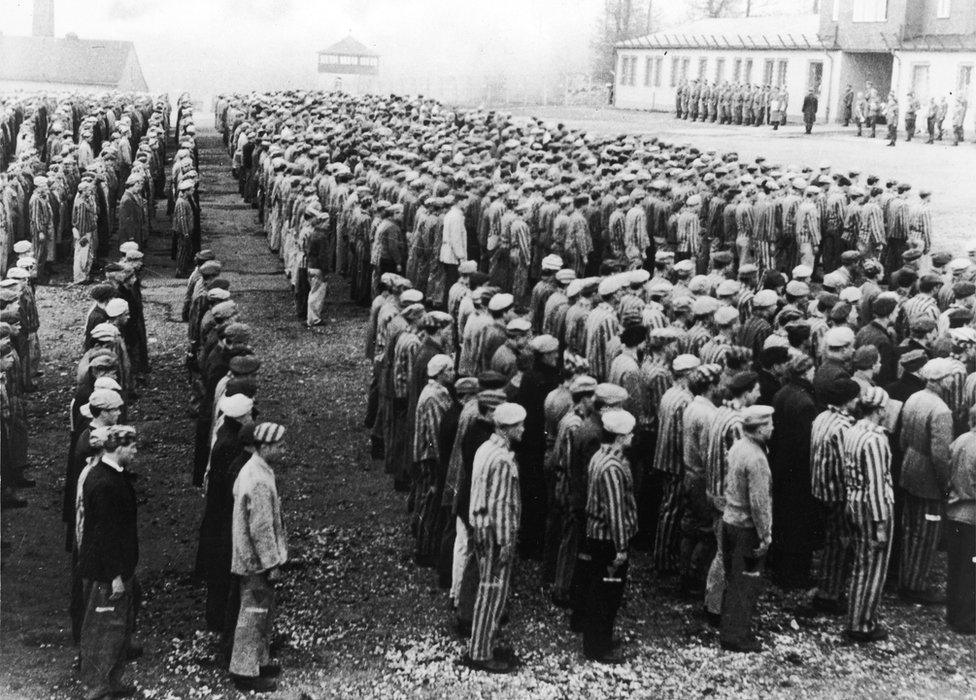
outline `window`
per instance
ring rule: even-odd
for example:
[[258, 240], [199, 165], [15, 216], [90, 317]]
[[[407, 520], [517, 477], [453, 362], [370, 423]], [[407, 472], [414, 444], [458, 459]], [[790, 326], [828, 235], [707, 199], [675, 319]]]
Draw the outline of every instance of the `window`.
[[724, 81], [725, 59], [716, 59], [715, 74], [715, 79], [716, 85]]
[[681, 73], [680, 73], [682, 81], [688, 80], [690, 67], [690, 58], [681, 58]]
[[677, 87], [678, 83], [678, 77], [679, 59], [672, 56], [671, 63], [671, 76], [670, 83], [671, 87]]
[[633, 87], [636, 83], [636, 73], [637, 57], [633, 55], [630, 59], [630, 66], [628, 80], [628, 84]]
[[823, 61], [811, 61], [809, 65], [808, 76], [808, 80], [807, 89], [813, 89], [816, 94], [819, 90], [822, 81], [823, 69]]
[[951, 0], [938, 0], [937, 4], [937, 8], [936, 15], [938, 19], [948, 19], [950, 16]]
[[916, 97], [924, 96], [928, 96], [929, 74], [929, 64], [913, 64], [911, 67], [911, 88]]
[[957, 86], [958, 94], [964, 97], [968, 96], [973, 80], [973, 76], [974, 66], [971, 64], [962, 64], [959, 68]]
[[788, 64], [787, 60], [783, 59], [778, 61], [777, 70], [777, 86], [784, 86], [786, 83], [787, 70]]
[[769, 85], [773, 82], [774, 66], [774, 60], [768, 59], [764, 61], [763, 81], [762, 81], [764, 85]]
[[618, 70], [618, 82], [621, 86], [626, 84], [626, 74], [628, 63], [628, 57], [620, 55], [620, 66]]
[[839, 21], [839, 12], [840, 0], [833, 0], [831, 16], [831, 20], [835, 22]]
[[887, 0], [853, 0], [852, 5], [853, 5], [852, 22], [883, 22], [887, 20]]
[[698, 80], [704, 80], [706, 76], [708, 58], [699, 58], [698, 73]]
[[644, 83], [643, 83], [645, 87], [650, 87], [652, 83], [653, 69], [653, 59], [649, 57], [645, 59], [645, 68]]
[[663, 57], [658, 57], [654, 59], [655, 66], [654, 79], [654, 87], [661, 87], [662, 74], [663, 70]]
[[743, 80], [744, 83], [749, 84], [752, 82], [752, 71], [753, 63], [752, 59], [746, 59], [745, 62]]
[[737, 83], [740, 81], [742, 66], [742, 59], [734, 59], [733, 68], [733, 82]]

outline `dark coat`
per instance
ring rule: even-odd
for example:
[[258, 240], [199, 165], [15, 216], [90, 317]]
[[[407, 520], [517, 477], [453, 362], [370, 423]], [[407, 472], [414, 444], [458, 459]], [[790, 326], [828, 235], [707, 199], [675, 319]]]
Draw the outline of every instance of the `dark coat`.
[[84, 527], [78, 562], [78, 573], [81, 578], [109, 584], [118, 575], [124, 580], [131, 578], [138, 562], [137, 505], [131, 472], [120, 472], [100, 460], [91, 470], [85, 480], [83, 488]]
[[814, 550], [821, 535], [819, 528], [818, 505], [811, 492], [811, 429], [818, 412], [812, 385], [804, 379], [792, 379], [777, 392], [773, 400], [774, 431], [770, 444], [770, 463], [772, 479], [773, 509], [773, 545], [778, 551], [790, 553], [808, 552]]
[[207, 475], [207, 488], [205, 508], [199, 532], [199, 543], [196, 562], [196, 574], [207, 577], [230, 576], [232, 552], [232, 540], [233, 486], [241, 467], [251, 455], [244, 448], [238, 436], [242, 425], [239, 421], [225, 416], [210, 454], [210, 469]]
[[878, 321], [872, 321], [860, 329], [856, 335], [855, 344], [857, 348], [867, 345], [874, 345], [879, 352], [881, 363], [881, 368], [875, 379], [878, 385], [883, 386], [897, 379], [897, 366], [898, 356], [895, 343], [890, 333]]
[[815, 120], [818, 109], [818, 99], [814, 94], [809, 94], [805, 96], [802, 106], [802, 114], [803, 112], [805, 122], [811, 122]]

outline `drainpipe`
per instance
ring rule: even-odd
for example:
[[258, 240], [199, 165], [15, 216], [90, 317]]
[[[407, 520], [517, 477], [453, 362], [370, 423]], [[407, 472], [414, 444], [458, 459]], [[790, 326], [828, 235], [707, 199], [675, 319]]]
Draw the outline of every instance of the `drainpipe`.
[[825, 123], [830, 124], [830, 115], [832, 99], [832, 89], [834, 74], [834, 57], [832, 52], [825, 49], [825, 56], [829, 63], [829, 80], [827, 81], [828, 89], [825, 113]]

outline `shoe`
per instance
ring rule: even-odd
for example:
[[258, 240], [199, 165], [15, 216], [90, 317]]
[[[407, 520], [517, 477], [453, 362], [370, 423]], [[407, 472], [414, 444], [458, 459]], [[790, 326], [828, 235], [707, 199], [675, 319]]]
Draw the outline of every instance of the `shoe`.
[[483, 671], [490, 673], [510, 673], [513, 669], [511, 664], [503, 660], [494, 658], [487, 660], [474, 660], [466, 655], [462, 662], [471, 669]]
[[460, 619], [456, 619], [455, 624], [455, 632], [459, 638], [468, 638], [471, 636], [472, 628], [472, 622]]
[[121, 685], [115, 687], [110, 690], [109, 695], [112, 697], [131, 697], [135, 695], [138, 689], [133, 685]]
[[282, 669], [279, 663], [274, 662], [267, 665], [263, 665], [259, 667], [260, 676], [263, 678], [277, 678], [281, 673]]
[[721, 640], [720, 645], [723, 650], [741, 653], [752, 653], [761, 651], [762, 647], [758, 640], [752, 640], [752, 641], [739, 644], [740, 643], [734, 643], [722, 641]]
[[254, 692], [259, 693], [272, 692], [277, 689], [277, 682], [271, 678], [242, 676], [231, 674], [232, 681], [236, 689], [243, 692]]
[[877, 625], [871, 630], [866, 632], [851, 630], [845, 630], [844, 634], [846, 638], [856, 643], [870, 643], [884, 640], [888, 638], [888, 632], [882, 625]]
[[31, 488], [36, 486], [36, 482], [35, 480], [23, 477], [21, 477], [12, 483], [12, 488]]
[[717, 628], [721, 626], [721, 613], [714, 613], [708, 610], [704, 607], [701, 608], [701, 613], [706, 622], [712, 627]]
[[586, 658], [597, 663], [608, 665], [618, 665], [626, 661], [625, 657], [617, 651], [613, 650], [600, 655], [591, 655], [587, 654]]
[[899, 588], [898, 594], [901, 599], [907, 602], [915, 603], [925, 605], [941, 605], [945, 603], [945, 597], [938, 593], [930, 590], [916, 591], [904, 588]]

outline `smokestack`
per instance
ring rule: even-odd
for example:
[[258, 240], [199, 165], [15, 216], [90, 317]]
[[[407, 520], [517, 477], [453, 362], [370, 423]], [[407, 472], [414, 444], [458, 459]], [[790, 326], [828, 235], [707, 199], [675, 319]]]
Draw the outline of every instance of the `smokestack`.
[[33, 29], [33, 35], [37, 37], [54, 37], [54, 0], [34, 0]]

